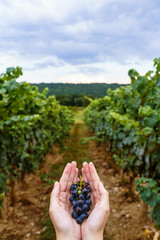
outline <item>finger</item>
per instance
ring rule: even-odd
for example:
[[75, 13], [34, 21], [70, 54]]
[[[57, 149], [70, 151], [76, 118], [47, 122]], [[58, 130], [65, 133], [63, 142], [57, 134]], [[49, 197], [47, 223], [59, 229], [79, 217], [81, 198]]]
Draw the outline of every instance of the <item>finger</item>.
[[99, 188], [99, 184], [100, 180], [96, 170], [93, 163], [91, 162], [90, 161], [89, 165], [88, 165], [91, 177], [94, 187], [94, 188], [97, 192]]
[[91, 195], [92, 207], [91, 207], [92, 209], [95, 204], [95, 198], [94, 193], [94, 189], [91, 182], [90, 177], [89, 179], [86, 175], [86, 172], [83, 166], [82, 170], [83, 178], [85, 182], [89, 182], [90, 183], [91, 191], [92, 189]]
[[[90, 182], [89, 181], [86, 176], [84, 168], [82, 166], [82, 180], [86, 182]], [[94, 204], [95, 206], [95, 201], [94, 194], [91, 194], [92, 207]]]
[[57, 205], [58, 207], [59, 201], [60, 187], [58, 182], [56, 181], [54, 185], [54, 187], [51, 193], [50, 204], [50, 211], [54, 211], [53, 210]]
[[76, 168], [73, 180], [73, 183], [76, 183], [78, 178], [78, 168]]
[[84, 168], [82, 166], [82, 180], [86, 182], [87, 182], [87, 179]]
[[89, 178], [87, 173], [88, 169], [88, 163], [84, 162], [83, 165], [82, 170], [83, 168], [82, 172], [85, 177], [85, 181], [88, 182], [89, 182]]
[[73, 183], [74, 175], [75, 175], [76, 167], [77, 164], [74, 160], [71, 164], [71, 169], [68, 181], [67, 187], [67, 191], [69, 191], [70, 187]]
[[[76, 168], [74, 174], [73, 180], [71, 184], [72, 186], [72, 184], [77, 182], [78, 180], [78, 168]], [[68, 197], [67, 198], [69, 203], [69, 201], [70, 191], [68, 191]]]
[[94, 190], [94, 186], [92, 181], [89, 169], [88, 164], [89, 163], [85, 162], [83, 164], [84, 172], [88, 182], [90, 183], [91, 190]]
[[71, 165], [72, 164], [68, 163], [65, 168], [63, 172], [62, 176], [60, 180], [61, 192], [62, 192], [66, 191], [67, 187], [70, 174], [71, 169]]

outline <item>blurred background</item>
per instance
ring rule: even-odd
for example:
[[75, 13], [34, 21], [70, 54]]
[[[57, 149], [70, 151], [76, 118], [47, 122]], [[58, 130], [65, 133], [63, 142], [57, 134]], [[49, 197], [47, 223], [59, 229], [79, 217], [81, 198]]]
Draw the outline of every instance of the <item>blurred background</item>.
[[0, 4], [0, 149], [0, 240], [45, 240], [56, 239], [55, 232], [48, 214], [49, 200], [54, 182], [60, 178], [66, 163], [73, 161], [77, 162], [80, 174], [83, 161], [93, 162], [104, 185], [110, 194], [111, 214], [104, 233], [104, 240], [155, 240], [160, 239], [160, 164], [159, 160], [160, 152], [160, 47], [159, 41], [160, 37], [160, 4], [158, 0], [151, 1], [99, 0], [73, 1], [29, 0], [19, 1], [2, 0]]

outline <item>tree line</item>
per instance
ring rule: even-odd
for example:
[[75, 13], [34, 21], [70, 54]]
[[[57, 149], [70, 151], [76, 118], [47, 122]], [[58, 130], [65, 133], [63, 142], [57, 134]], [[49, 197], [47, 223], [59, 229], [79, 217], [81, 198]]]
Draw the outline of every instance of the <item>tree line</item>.
[[89, 98], [93, 99], [97, 98], [101, 98], [105, 96], [108, 89], [112, 89], [113, 90], [120, 87], [121, 86], [126, 86], [125, 84], [121, 84], [121, 85], [117, 83], [110, 84], [102, 83], [80, 84], [59, 83], [40, 83], [38, 84], [31, 84], [37, 86], [40, 92], [41, 92], [45, 89], [43, 88], [48, 88], [48, 96], [55, 95], [56, 99], [60, 102], [60, 104], [68, 106], [81, 106], [86, 107], [89, 103], [88, 97]]

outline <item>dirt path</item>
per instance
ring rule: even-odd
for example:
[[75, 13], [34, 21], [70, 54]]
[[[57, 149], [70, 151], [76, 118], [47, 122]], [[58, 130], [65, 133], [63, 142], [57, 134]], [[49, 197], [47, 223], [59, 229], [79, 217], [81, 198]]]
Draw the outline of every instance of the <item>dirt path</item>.
[[128, 195], [127, 188], [120, 185], [120, 177], [113, 168], [110, 168], [107, 162], [111, 162], [112, 160], [110, 155], [106, 153], [106, 146], [97, 144], [93, 141], [88, 141], [86, 138], [89, 134], [82, 120], [82, 111], [79, 111], [76, 116], [76, 121], [71, 130], [71, 137], [65, 145], [64, 150], [59, 154], [59, 146], [53, 146], [51, 152], [47, 155], [44, 164], [39, 168], [41, 169], [32, 174], [26, 175], [25, 180], [25, 185], [20, 182], [17, 182], [16, 187], [16, 202], [14, 206], [10, 206], [9, 199], [9, 195], [5, 200], [2, 213], [4, 218], [0, 220], [0, 239], [5, 240], [48, 240], [55, 239], [55, 234], [50, 220], [48, 214], [49, 199], [53, 184], [52, 183], [52, 179], [58, 181], [67, 162], [76, 161], [80, 170], [82, 162], [86, 161], [88, 162], [93, 161], [97, 169], [99, 175], [110, 195], [111, 212], [108, 223], [105, 230], [104, 236], [104, 240], [145, 240], [144, 226], [153, 226], [149, 218], [145, 221], [140, 216], [140, 212], [141, 206], [139, 202], [132, 202], [132, 199]]

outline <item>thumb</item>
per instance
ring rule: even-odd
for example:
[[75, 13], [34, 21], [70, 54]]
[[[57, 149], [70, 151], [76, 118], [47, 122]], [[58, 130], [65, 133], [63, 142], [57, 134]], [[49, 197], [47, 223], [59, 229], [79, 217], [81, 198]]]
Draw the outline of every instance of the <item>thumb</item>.
[[59, 196], [59, 182], [57, 181], [54, 183], [54, 187], [52, 193], [53, 191], [54, 195]]
[[55, 206], [58, 205], [59, 199], [60, 190], [60, 186], [59, 182], [56, 181], [54, 185], [54, 187], [51, 193], [50, 204], [50, 209], [54, 209]]
[[99, 191], [101, 198], [101, 205], [104, 206], [109, 210], [110, 206], [109, 208], [109, 195], [108, 191], [104, 188], [104, 186], [102, 182], [100, 182], [99, 185]]

